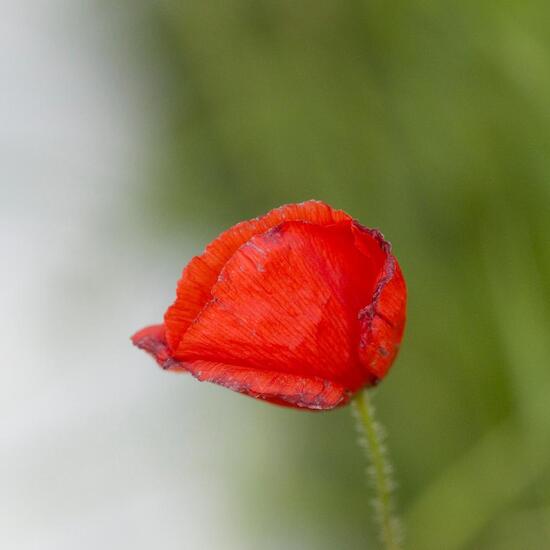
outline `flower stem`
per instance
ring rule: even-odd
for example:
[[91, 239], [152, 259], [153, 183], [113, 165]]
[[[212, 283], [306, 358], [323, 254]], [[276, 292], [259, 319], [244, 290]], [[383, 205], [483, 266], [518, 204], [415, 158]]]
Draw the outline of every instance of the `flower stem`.
[[392, 493], [394, 486], [392, 478], [392, 470], [387, 458], [387, 453], [383, 441], [384, 437], [382, 428], [374, 418], [374, 408], [367, 389], [364, 389], [356, 394], [352, 402], [353, 408], [357, 422], [357, 426], [361, 436], [360, 442], [365, 449], [369, 464], [367, 471], [369, 479], [375, 491], [374, 507], [379, 530], [380, 540], [386, 550], [398, 550], [402, 549], [400, 524], [393, 512], [393, 502]]

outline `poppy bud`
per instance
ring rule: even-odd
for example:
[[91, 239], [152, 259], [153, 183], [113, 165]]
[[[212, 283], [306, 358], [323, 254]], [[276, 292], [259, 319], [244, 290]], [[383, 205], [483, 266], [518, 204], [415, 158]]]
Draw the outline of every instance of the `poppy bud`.
[[375, 384], [385, 376], [395, 358], [403, 332], [405, 320], [406, 290], [403, 276], [389, 244], [378, 231], [364, 227], [345, 213], [318, 201], [281, 206], [262, 217], [240, 223], [223, 233], [187, 265], [178, 284], [176, 301], [167, 310], [162, 324], [144, 328], [132, 337], [134, 344], [153, 355], [163, 369], [189, 372], [198, 380], [213, 382], [246, 395], [282, 405], [312, 409], [330, 409], [345, 404], [353, 394], [363, 387]]

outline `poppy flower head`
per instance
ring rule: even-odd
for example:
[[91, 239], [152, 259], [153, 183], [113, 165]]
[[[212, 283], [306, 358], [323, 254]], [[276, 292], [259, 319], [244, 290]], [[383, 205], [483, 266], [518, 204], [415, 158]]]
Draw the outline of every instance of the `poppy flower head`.
[[133, 343], [153, 355], [164, 369], [190, 372], [197, 379], [216, 383], [238, 392], [277, 404], [312, 409], [330, 409], [345, 404], [353, 393], [382, 379], [395, 358], [404, 328], [406, 292], [403, 276], [387, 242], [378, 231], [366, 228], [345, 213], [318, 201], [282, 206], [262, 217], [240, 223], [223, 233], [187, 265], [177, 287], [176, 299], [166, 312], [163, 324], [148, 327], [133, 335]]

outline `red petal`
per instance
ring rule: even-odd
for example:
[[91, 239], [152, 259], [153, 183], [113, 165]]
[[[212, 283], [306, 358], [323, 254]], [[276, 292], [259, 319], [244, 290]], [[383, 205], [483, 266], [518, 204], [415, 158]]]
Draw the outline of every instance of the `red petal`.
[[372, 303], [363, 310], [360, 315], [362, 322], [361, 330], [360, 353], [361, 360], [377, 380], [382, 379], [388, 371], [398, 352], [402, 338], [405, 324], [406, 292], [405, 282], [398, 264], [394, 257], [390, 255], [386, 264], [385, 271], [379, 282], [375, 291]]
[[[360, 311], [366, 304], [370, 304], [387, 256], [381, 248], [377, 233], [360, 233], [361, 242], [357, 246], [357, 236], [349, 220], [325, 226], [301, 222], [287, 222], [252, 238], [237, 251], [225, 265], [211, 291], [211, 299], [188, 329], [174, 354], [175, 358], [191, 366], [197, 360], [236, 366], [250, 370], [250, 378], [265, 372], [324, 379], [353, 392], [369, 381], [370, 373], [362, 368], [358, 353], [360, 323], [357, 319]], [[276, 393], [283, 397], [289, 388], [281, 386]], [[215, 375], [219, 384], [223, 378], [223, 368]], [[226, 376], [234, 376], [230, 370]]]
[[139, 331], [132, 336], [132, 341], [138, 348], [142, 349], [154, 357], [159, 365], [164, 369], [175, 370], [186, 370], [185, 367], [175, 360], [172, 356], [167, 344], [165, 336], [165, 329], [164, 325], [154, 325], [145, 328]]
[[222, 234], [208, 246], [202, 255], [193, 259], [185, 269], [178, 284], [176, 300], [165, 314], [166, 338], [171, 349], [176, 350], [183, 335], [204, 306], [211, 298], [210, 291], [223, 267], [238, 249], [255, 235], [260, 234], [286, 221], [300, 220], [321, 225], [329, 225], [342, 221], [351, 219], [347, 214], [318, 201], [310, 201], [299, 204], [291, 204], [280, 207], [259, 218], [239, 223]]
[[218, 384], [237, 392], [277, 404], [287, 406], [321, 410], [327, 410], [346, 403], [349, 397], [342, 386], [317, 377], [306, 377], [297, 375], [266, 370], [253, 370], [249, 368], [206, 361], [194, 361], [186, 366], [187, 370], [200, 381], [206, 381]]

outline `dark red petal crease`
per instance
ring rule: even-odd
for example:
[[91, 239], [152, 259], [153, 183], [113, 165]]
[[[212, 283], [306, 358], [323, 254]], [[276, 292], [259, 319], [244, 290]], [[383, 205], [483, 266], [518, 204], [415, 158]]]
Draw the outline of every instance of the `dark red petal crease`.
[[380, 232], [366, 228], [354, 222], [353, 230], [357, 238], [356, 245], [366, 254], [365, 238], [368, 234], [369, 239], [375, 238], [379, 244], [379, 249], [385, 253], [384, 264], [371, 300], [359, 313], [360, 327], [359, 357], [362, 363], [371, 374], [374, 382], [381, 380], [385, 375], [396, 357], [402, 337], [405, 323], [406, 295], [405, 281], [398, 263], [394, 256], [390, 253], [391, 247], [384, 239]]
[[378, 380], [382, 379], [387, 373], [397, 354], [404, 330], [405, 320], [404, 312], [406, 297], [406, 292], [404, 280], [399, 265], [395, 262], [393, 276], [387, 280], [383, 281], [379, 291], [372, 305], [365, 310], [362, 314], [361, 355], [362, 360]]
[[194, 377], [201, 381], [206, 381], [218, 384], [234, 391], [281, 405], [320, 410], [327, 410], [343, 404], [348, 400], [348, 396], [342, 386], [318, 377], [309, 377], [266, 370], [255, 371], [248, 368], [205, 361], [195, 361], [188, 365], [188, 369]]

